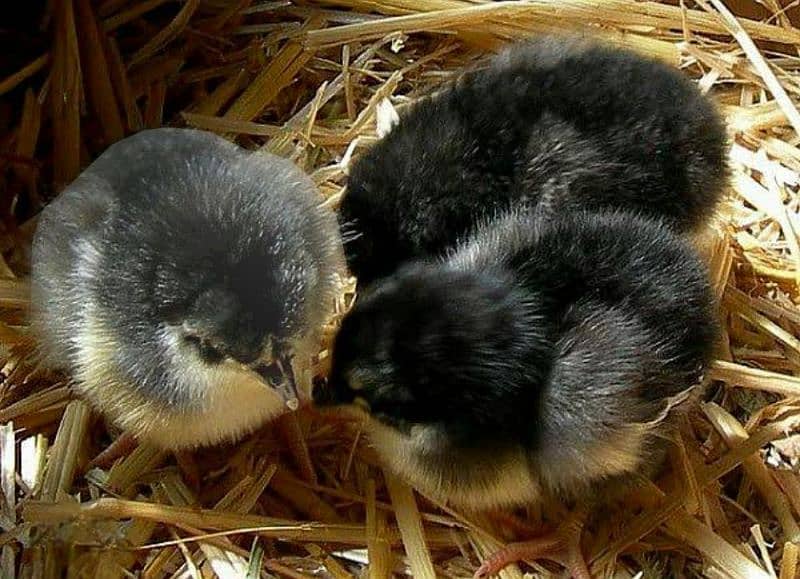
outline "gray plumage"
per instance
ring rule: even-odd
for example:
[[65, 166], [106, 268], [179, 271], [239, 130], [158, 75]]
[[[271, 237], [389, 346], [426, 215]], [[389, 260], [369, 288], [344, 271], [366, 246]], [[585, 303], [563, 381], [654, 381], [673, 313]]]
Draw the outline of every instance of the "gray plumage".
[[293, 379], [306, 395], [311, 384], [306, 368], [318, 345], [319, 330], [332, 307], [344, 261], [334, 214], [324, 208], [311, 180], [290, 161], [266, 154], [248, 152], [213, 134], [195, 130], [159, 129], [140, 132], [111, 146], [42, 212], [33, 246], [33, 321], [46, 363], [69, 370], [80, 393], [122, 427], [141, 437], [174, 448], [211, 443], [236, 437], [284, 410], [287, 386]]

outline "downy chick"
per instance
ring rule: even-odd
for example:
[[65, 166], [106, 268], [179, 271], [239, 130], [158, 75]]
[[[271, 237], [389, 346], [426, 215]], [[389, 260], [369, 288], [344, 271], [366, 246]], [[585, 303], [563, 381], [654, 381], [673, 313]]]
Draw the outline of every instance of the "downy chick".
[[[387, 465], [427, 495], [471, 511], [511, 507], [556, 497], [593, 505], [610, 489], [635, 476], [654, 473], [666, 446], [662, 436], [672, 420], [671, 408], [688, 395], [710, 360], [716, 334], [715, 306], [705, 269], [687, 242], [659, 222], [624, 212], [568, 212], [554, 220], [542, 220], [530, 211], [512, 211], [482, 227], [443, 261], [414, 261], [379, 282], [362, 295], [343, 322], [333, 348], [333, 364], [329, 385], [314, 390], [317, 405], [351, 405], [368, 411], [371, 440]], [[574, 537], [537, 541], [529, 551], [516, 549], [510, 558], [542, 556], [543, 544], [569, 551], [572, 571], [579, 577], [588, 576]], [[480, 571], [495, 572], [510, 560], [500, 555]]]
[[310, 396], [309, 364], [319, 345], [319, 330], [332, 309], [344, 260], [335, 215], [324, 208], [311, 180], [289, 161], [271, 155], [248, 152], [213, 134], [194, 130], [159, 129], [140, 132], [111, 146], [42, 212], [33, 246], [33, 286], [34, 324], [46, 363], [70, 371], [76, 390], [126, 432], [164, 447], [182, 449], [234, 439]]
[[714, 210], [726, 179], [726, 133], [715, 107], [686, 76], [666, 65], [620, 49], [566, 37], [547, 37], [534, 42], [516, 45], [490, 60], [484, 68], [472, 70], [434, 95], [414, 103], [390, 132], [354, 163], [340, 211], [340, 222], [353, 240], [344, 245], [349, 267], [362, 286], [391, 272], [408, 259], [441, 254], [482, 220], [510, 207], [526, 204], [545, 212], [560, 209], [626, 208], [657, 217], [680, 231], [692, 230]]

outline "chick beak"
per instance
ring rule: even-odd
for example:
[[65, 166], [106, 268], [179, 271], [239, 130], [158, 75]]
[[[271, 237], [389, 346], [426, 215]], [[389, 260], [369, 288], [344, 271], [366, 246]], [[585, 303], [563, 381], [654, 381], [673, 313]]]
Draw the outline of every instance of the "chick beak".
[[285, 355], [276, 359], [276, 363], [284, 379], [281, 382], [275, 389], [281, 396], [285, 402], [287, 407], [292, 410], [297, 410], [300, 403], [300, 398], [292, 366], [292, 360], [291, 355]]
[[292, 366], [292, 356], [291, 352], [275, 352], [268, 360], [262, 359], [254, 363], [252, 369], [271, 387], [279, 394], [289, 409], [294, 410], [298, 410], [300, 403], [300, 396], [297, 387]]

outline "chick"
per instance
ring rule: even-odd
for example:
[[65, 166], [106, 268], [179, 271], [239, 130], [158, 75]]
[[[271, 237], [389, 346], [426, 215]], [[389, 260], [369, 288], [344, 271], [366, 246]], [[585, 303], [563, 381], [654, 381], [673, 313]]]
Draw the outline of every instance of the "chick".
[[233, 439], [310, 396], [310, 361], [318, 345], [318, 333], [332, 306], [344, 260], [335, 215], [321, 206], [313, 182], [289, 161], [271, 155], [251, 153], [213, 134], [194, 130], [158, 129], [140, 132], [111, 146], [42, 212], [33, 246], [33, 324], [41, 342], [45, 362], [71, 372], [77, 391], [125, 431], [163, 447], [182, 449]]
[[339, 218], [354, 240], [344, 246], [349, 266], [362, 286], [388, 273], [408, 259], [440, 254], [483, 218], [523, 202], [547, 211], [562, 208], [628, 208], [663, 219], [679, 231], [692, 230], [712, 212], [726, 180], [726, 129], [713, 105], [685, 76], [666, 65], [628, 52], [572, 38], [546, 37], [533, 43], [518, 45], [493, 58], [485, 68], [468, 71], [458, 81], [412, 105], [390, 132], [353, 164]]
[[[704, 267], [685, 240], [658, 222], [626, 212], [567, 212], [556, 220], [543, 220], [531, 212], [514, 210], [482, 227], [443, 261], [414, 261], [377, 283], [361, 296], [343, 323], [334, 344], [330, 383], [313, 391], [319, 406], [349, 405], [367, 410], [372, 442], [387, 465], [427, 495], [469, 510], [490, 510], [557, 498], [592, 504], [634, 475], [653, 473], [664, 450], [663, 436], [672, 419], [671, 408], [688, 395], [710, 360], [717, 330], [714, 301]], [[515, 558], [542, 555], [542, 545], [567, 547], [561, 539], [537, 542], [530, 551], [514, 551]], [[578, 576], [589, 576], [572, 543], [573, 569]], [[501, 556], [489, 562], [482, 572], [496, 571], [508, 561]]]

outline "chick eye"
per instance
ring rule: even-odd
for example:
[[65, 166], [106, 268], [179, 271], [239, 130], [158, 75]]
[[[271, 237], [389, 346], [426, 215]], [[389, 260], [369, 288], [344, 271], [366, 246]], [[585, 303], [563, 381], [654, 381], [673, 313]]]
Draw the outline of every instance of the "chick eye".
[[273, 387], [278, 387], [283, 383], [284, 379], [283, 373], [277, 364], [265, 365], [267, 364], [261, 364], [255, 368], [255, 371], [266, 381]]
[[206, 363], [213, 364], [221, 362], [226, 356], [209, 342], [194, 335], [188, 335], [184, 337], [184, 341], [196, 347], [200, 356]]

